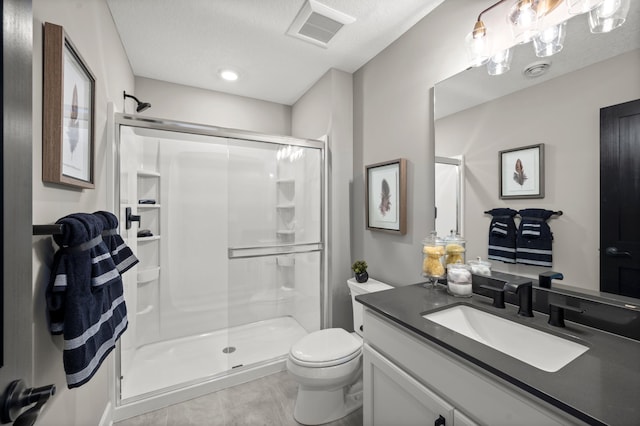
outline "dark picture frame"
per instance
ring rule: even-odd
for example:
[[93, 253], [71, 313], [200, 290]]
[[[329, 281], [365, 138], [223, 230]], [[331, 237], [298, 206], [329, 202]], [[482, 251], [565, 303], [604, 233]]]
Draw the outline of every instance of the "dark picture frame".
[[499, 189], [500, 199], [535, 199], [544, 198], [544, 143], [499, 151]]
[[406, 160], [403, 158], [369, 165], [365, 167], [366, 190], [365, 202], [366, 220], [366, 230], [380, 231], [402, 235], [406, 233], [407, 180], [406, 167]]
[[95, 77], [61, 26], [47, 22], [44, 25], [44, 70], [43, 93], [43, 136], [42, 181], [80, 188], [94, 189], [95, 123]]

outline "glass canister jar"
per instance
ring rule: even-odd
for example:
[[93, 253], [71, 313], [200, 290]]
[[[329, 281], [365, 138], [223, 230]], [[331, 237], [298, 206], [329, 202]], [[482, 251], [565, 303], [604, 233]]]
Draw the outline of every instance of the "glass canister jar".
[[456, 263], [447, 265], [447, 289], [450, 294], [457, 297], [472, 297], [472, 278], [471, 269], [468, 265], [460, 263]]
[[465, 245], [466, 241], [457, 233], [452, 229], [449, 236], [445, 237], [444, 241], [445, 243], [445, 266], [458, 263], [465, 264]]
[[445, 277], [445, 269], [442, 260], [445, 253], [445, 245], [443, 240], [438, 237], [436, 231], [432, 231], [429, 236], [423, 240], [423, 266], [422, 268], [423, 276], [430, 278], [435, 282], [439, 278]]
[[491, 263], [483, 260], [479, 257], [475, 260], [470, 260], [468, 263], [471, 268], [472, 273], [477, 274], [487, 275], [491, 275]]

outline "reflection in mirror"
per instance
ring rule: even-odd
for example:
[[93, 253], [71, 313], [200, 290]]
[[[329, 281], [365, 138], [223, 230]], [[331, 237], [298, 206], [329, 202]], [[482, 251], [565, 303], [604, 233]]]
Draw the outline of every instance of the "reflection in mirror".
[[464, 234], [461, 224], [462, 194], [461, 195], [462, 185], [463, 158], [456, 158], [436, 157], [435, 162], [435, 201], [436, 205], [435, 222], [435, 229], [438, 235], [442, 236], [449, 235], [452, 230], [456, 233]]
[[[489, 76], [486, 67], [472, 68], [435, 85], [435, 156], [440, 157], [464, 156], [464, 167], [462, 224], [467, 242], [467, 258], [487, 257], [489, 217], [483, 212], [496, 207], [507, 207], [515, 209], [538, 208], [564, 212], [563, 216], [551, 218], [548, 222], [554, 235], [553, 250], [553, 270], [564, 273], [562, 284], [589, 294], [599, 291], [600, 165], [600, 109], [640, 98], [640, 2], [633, 2], [624, 26], [606, 34], [590, 34], [586, 15], [578, 15], [567, 22], [564, 50], [549, 58], [536, 58], [532, 43], [515, 46], [510, 71], [500, 76]], [[498, 151], [545, 143], [545, 198], [535, 200], [499, 200], [499, 182]], [[493, 261], [493, 270], [535, 278], [547, 268]], [[534, 78], [525, 76], [522, 71], [526, 69], [544, 71]]]

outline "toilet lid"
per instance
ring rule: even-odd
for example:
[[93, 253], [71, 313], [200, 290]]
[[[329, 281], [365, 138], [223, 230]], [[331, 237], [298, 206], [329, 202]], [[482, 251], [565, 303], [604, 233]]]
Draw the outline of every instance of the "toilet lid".
[[362, 343], [360, 340], [341, 328], [331, 328], [313, 332], [304, 337], [292, 346], [290, 352], [291, 359], [297, 364], [308, 367], [325, 367], [337, 365], [344, 363], [356, 357], [361, 353]]

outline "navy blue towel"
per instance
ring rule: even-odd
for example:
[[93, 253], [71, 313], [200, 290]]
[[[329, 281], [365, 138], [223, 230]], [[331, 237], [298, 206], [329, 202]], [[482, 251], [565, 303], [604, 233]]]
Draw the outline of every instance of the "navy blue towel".
[[46, 294], [51, 334], [63, 334], [64, 339], [63, 360], [68, 388], [79, 387], [91, 379], [103, 361], [115, 346], [116, 341], [126, 329], [128, 324], [121, 277], [101, 236], [103, 229], [102, 221], [92, 214], [77, 213], [60, 219], [55, 223], [63, 225], [63, 234], [52, 237], [61, 248], [55, 253], [53, 267]]
[[516, 228], [514, 220], [514, 216], [519, 212], [509, 208], [494, 208], [486, 213], [493, 215], [490, 223], [489, 232], [488, 259], [501, 261], [507, 263], [516, 263]]
[[552, 246], [553, 236], [550, 227], [546, 221], [553, 215], [553, 211], [542, 209], [523, 209], [518, 212], [521, 218], [517, 236], [517, 244], [516, 259], [517, 263], [539, 266], [552, 267]]
[[124, 241], [117, 231], [118, 223], [118, 219], [113, 213], [106, 211], [98, 211], [93, 214], [103, 222], [103, 229], [102, 236], [104, 241], [107, 246], [118, 271], [122, 274], [139, 262], [139, 261], [128, 246], [124, 242]]

